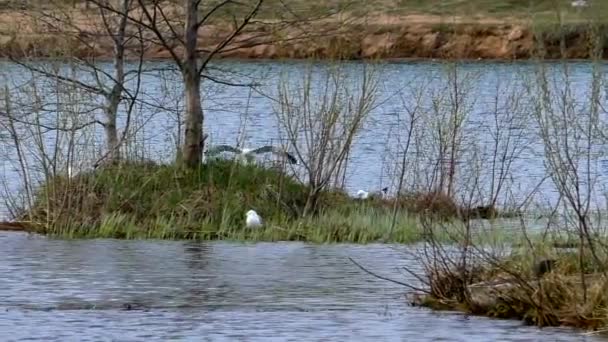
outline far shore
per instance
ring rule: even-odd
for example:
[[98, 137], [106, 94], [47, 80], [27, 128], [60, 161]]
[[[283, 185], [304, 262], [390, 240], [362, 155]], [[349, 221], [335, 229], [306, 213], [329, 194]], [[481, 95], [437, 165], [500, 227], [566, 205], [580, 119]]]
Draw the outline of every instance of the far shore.
[[[586, 60], [594, 58], [589, 47], [589, 28], [585, 22], [565, 23], [561, 30], [553, 24], [546, 23], [539, 25], [512, 18], [472, 18], [468, 21], [461, 18], [448, 18], [434, 15], [410, 14], [398, 16], [379, 15], [345, 22], [327, 21], [308, 24], [305, 30], [288, 27], [276, 27], [270, 22], [252, 25], [215, 57], [219, 59], [258, 60], [312, 59], [375, 60], [398, 62], [424, 60], [495, 61], [540, 60]], [[42, 31], [33, 24], [34, 19], [26, 14], [0, 11], [0, 57], [20, 58], [69, 57], [92, 58], [101, 61], [112, 59], [112, 47], [110, 39], [92, 30], [100, 30], [90, 23], [95, 17], [80, 18], [79, 32], [70, 36], [59, 32]], [[204, 27], [199, 34], [199, 49], [211, 51], [231, 30], [226, 25], [216, 24]], [[172, 59], [170, 53], [160, 45], [150, 43], [142, 57], [147, 61]], [[606, 27], [601, 24], [599, 33], [605, 35]], [[604, 49], [601, 59], [608, 58], [608, 51]], [[140, 57], [132, 52], [128, 58], [133, 59]], [[565, 50], [559, 48], [562, 40], [565, 44]]]
[[[405, 57], [401, 58], [363, 59], [364, 58], [346, 60], [350, 62], [366, 62], [386, 64], [404, 64], [427, 63], [434, 63], [438, 64], [447, 63], [456, 63], [470, 64], [481, 63], [504, 64], [528, 64], [537, 62], [550, 63], [568, 62], [571, 63], [590, 63], [599, 62], [602, 64], [608, 63], [608, 58], [604, 58], [598, 61], [588, 58], [568, 58], [518, 59], [482, 58], [464, 58], [460, 59], [452, 58], [438, 58]], [[316, 59], [306, 58], [252, 58], [230, 57], [216, 58], [215, 62], [263, 63], [290, 62], [299, 62], [306, 63], [312, 61], [320, 63], [333, 61], [327, 57], [326, 59], [320, 58]], [[46, 61], [50, 62], [68, 60], [67, 58], [45, 57], [32, 57], [37, 61]], [[154, 62], [158, 63], [165, 62], [172, 62], [171, 58], [156, 58], [153, 57], [144, 59], [145, 62]], [[96, 57], [94, 62], [103, 63], [112, 63], [111, 57]], [[6, 57], [0, 57], [0, 62], [11, 62], [12, 58]], [[125, 61], [135, 63], [138, 59], [128, 57]]]

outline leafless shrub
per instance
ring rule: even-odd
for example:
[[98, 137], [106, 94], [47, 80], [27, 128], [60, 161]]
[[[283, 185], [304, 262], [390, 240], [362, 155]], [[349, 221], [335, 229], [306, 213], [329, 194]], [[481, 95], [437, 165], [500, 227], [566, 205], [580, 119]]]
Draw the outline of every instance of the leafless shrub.
[[[345, 169], [349, 152], [374, 104], [377, 83], [372, 72], [368, 66], [364, 67], [359, 78], [351, 79], [345, 73], [344, 66], [337, 64], [318, 70], [310, 69], [294, 84], [284, 79], [280, 84], [278, 91], [278, 106], [276, 112], [279, 123], [288, 142], [301, 162], [305, 181], [311, 187], [303, 215], [306, 215], [315, 210], [320, 193], [331, 185], [331, 181]], [[357, 85], [351, 87], [352, 82]]]
[[[96, 164], [105, 159], [111, 163], [120, 159], [120, 147], [127, 138], [135, 104], [139, 101], [144, 52], [147, 44], [144, 40], [143, 32], [129, 24], [127, 18], [133, 9], [133, 0], [122, 0], [117, 2], [107, 3], [105, 7], [96, 6], [94, 14], [86, 12], [76, 12], [62, 3], [54, 2], [51, 9], [31, 9], [24, 12], [36, 24], [33, 28], [33, 34], [43, 35], [51, 32], [62, 39], [75, 40], [79, 46], [83, 46], [92, 51], [99, 42], [110, 41], [108, 49], [111, 49], [112, 67], [109, 68], [96, 60], [94, 55], [80, 54], [67, 48], [60, 52], [60, 57], [72, 59], [69, 65], [73, 69], [71, 73], [66, 73], [57, 68], [57, 64], [49, 63], [41, 63], [32, 56], [10, 56], [14, 63], [43, 76], [73, 85], [99, 97], [99, 105], [103, 118], [95, 121], [104, 128], [106, 145], [105, 151]], [[124, 102], [127, 106], [123, 131], [119, 134], [118, 120], [122, 113], [120, 107]], [[129, 54], [138, 61], [131, 69], [124, 65]], [[128, 87], [126, 83], [132, 83], [136, 86]], [[88, 21], [88, 25], [83, 25], [82, 21]]]

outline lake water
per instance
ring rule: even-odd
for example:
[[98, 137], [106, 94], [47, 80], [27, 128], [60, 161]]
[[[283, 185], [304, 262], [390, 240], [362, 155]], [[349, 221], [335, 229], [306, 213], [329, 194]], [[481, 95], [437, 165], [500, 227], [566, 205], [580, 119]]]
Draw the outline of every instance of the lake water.
[[599, 337], [586, 336], [579, 331], [553, 328], [537, 329], [515, 321], [497, 320], [436, 311], [408, 306], [404, 288], [375, 278], [361, 271], [349, 261], [348, 256], [380, 274], [404, 281], [415, 282], [398, 269], [404, 265], [416, 270], [417, 263], [407, 252], [410, 247], [379, 245], [310, 245], [298, 243], [265, 243], [251, 244], [100, 240], [63, 241], [17, 233], [0, 233], [0, 270], [3, 275], [0, 290], [0, 335], [3, 341], [164, 341], [168, 340], [217, 341], [538, 341], [601, 341]]
[[[405, 281], [412, 281], [399, 267], [406, 266], [416, 269], [418, 261], [407, 253], [409, 247], [333, 245], [329, 246], [292, 243], [248, 244], [97, 240], [65, 241], [21, 234], [0, 233], [0, 269], [3, 275], [0, 290], [0, 335], [3, 340], [79, 341], [120, 340], [236, 340], [409, 341], [590, 341], [600, 340], [568, 329], [540, 329], [524, 326], [519, 322], [472, 317], [456, 313], [440, 313], [408, 306], [405, 297], [406, 289], [374, 278], [352, 265], [347, 258], [352, 257], [375, 272]], [[386, 63], [378, 68], [378, 98], [362, 133], [354, 145], [347, 180], [347, 190], [374, 189], [395, 184], [387, 169], [399, 160], [399, 140], [405, 112], [415, 104], [415, 92], [422, 91], [428, 107], [428, 94], [440, 92], [446, 80], [445, 66], [438, 63]], [[224, 79], [243, 82], [253, 79], [262, 83], [256, 90], [205, 83], [205, 124], [213, 143], [234, 143], [242, 132], [248, 145], [254, 146], [280, 140], [273, 98], [280, 75], [295, 83], [307, 69], [304, 63], [252, 62], [217, 62], [216, 67], [233, 72]], [[509, 87], [521, 87], [535, 68], [534, 64], [466, 63], [458, 66], [466, 74], [475, 75], [469, 90], [470, 129], [465, 146], [483, 146], [491, 131], [485, 124], [491, 121], [488, 114], [496, 94], [507, 94]], [[180, 94], [179, 83], [172, 75], [163, 84], [152, 70], [143, 81], [142, 98], [149, 103], [161, 103], [170, 109], [141, 108], [134, 123], [141, 128], [134, 151], [159, 162], [172, 158], [171, 136], [176, 130], [174, 109], [179, 112], [179, 105], [171, 106], [172, 94]], [[546, 174], [538, 138], [533, 131], [534, 125], [524, 111], [516, 125], [507, 126], [509, 130], [520, 132], [522, 150], [517, 156], [509, 176], [508, 196], [524, 198]], [[23, 184], [16, 170], [15, 150], [4, 133], [0, 132], [3, 143], [0, 147], [3, 190], [13, 193]], [[8, 63], [0, 63], [14, 103], [32, 103], [32, 93], [23, 92], [30, 74]], [[591, 77], [591, 66], [586, 63], [569, 63], [569, 71], [575, 95], [584, 100]], [[55, 120], [56, 109], [63, 105], [73, 106], [67, 90], [58, 101], [45, 107], [45, 120]], [[93, 135], [77, 143], [96, 149], [102, 146], [100, 128], [96, 127]], [[89, 112], [99, 99], [92, 97], [77, 103], [83, 115], [99, 115], [98, 111]], [[412, 164], [411, 177], [428, 175], [429, 160]], [[604, 187], [603, 155], [594, 160], [598, 166], [598, 193]], [[28, 153], [37, 147], [31, 131], [24, 130], [23, 141]], [[41, 165], [34, 152], [28, 159], [28, 169], [33, 176]], [[350, 75], [359, 75], [364, 65], [355, 62], [345, 65]], [[541, 187], [543, 198], [554, 198], [554, 188], [548, 183]], [[43, 145], [51, 151], [57, 141], [46, 133]], [[46, 94], [36, 94], [51, 100], [54, 88], [47, 79]], [[320, 63], [312, 72], [322, 76], [327, 69]], [[147, 65], [162, 70], [168, 65], [160, 62]], [[434, 145], [416, 147], [419, 154]], [[421, 136], [432, 135], [432, 131], [421, 131]]]
[[[474, 201], [486, 201], [490, 193], [490, 167], [493, 144], [491, 139], [497, 127], [509, 132], [509, 148], [514, 148], [513, 163], [504, 176], [505, 181], [499, 203], [514, 202], [518, 204], [536, 189], [541, 190], [534, 199], [538, 202], [554, 202], [557, 197], [554, 185], [548, 180], [541, 182], [547, 175], [544, 155], [526, 88], [534, 83], [534, 74], [540, 67], [532, 63], [460, 63], [455, 70], [444, 64], [431, 62], [384, 63], [373, 67], [378, 84], [375, 104], [352, 149], [345, 188], [353, 194], [359, 189], [376, 190], [388, 185], [393, 193], [397, 182], [394, 171], [401, 157], [409, 112], [419, 103], [428, 120], [437, 120], [437, 113], [433, 114], [433, 100], [440, 100], [443, 112], [450, 109], [443, 101], [448, 101], [451, 74], [456, 70], [462, 111], [467, 113], [467, 119], [463, 126], [462, 154], [456, 175], [458, 191], [465, 195], [471, 193], [471, 187], [478, 187]], [[284, 138], [276, 117], [278, 84], [283, 80], [295, 87], [309, 71], [317, 80], [316, 86], [320, 86], [329, 69], [327, 64], [319, 63], [312, 66], [304, 62], [255, 61], [251, 62], [223, 61], [215, 63], [211, 72], [217, 78], [234, 83], [256, 83], [255, 89], [204, 82], [205, 128], [212, 144], [234, 144], [241, 139], [246, 146], [258, 146], [269, 143], [276, 144]], [[138, 129], [130, 151], [154, 160], [169, 162], [174, 156], [174, 144], [177, 131], [176, 116], [183, 107], [179, 75], [170, 72], [171, 65], [165, 62], [150, 62], [145, 66], [150, 70], [143, 78], [140, 98], [147, 104], [137, 108], [131, 125]], [[36, 92], [44, 121], [57, 122], [56, 112], [78, 111], [82, 123], [101, 118], [99, 108], [100, 98], [79, 90], [59, 87], [50, 80], [39, 79]], [[567, 84], [573, 110], [582, 113], [588, 110], [593, 66], [587, 62], [548, 63], [548, 84], [557, 100]], [[418, 130], [418, 144], [410, 148], [411, 157], [406, 168], [406, 188], [425, 187], [438, 160], [432, 158], [437, 149], [434, 127], [429, 123]], [[32, 74], [8, 62], [0, 62], [0, 71], [9, 87], [15, 111], [27, 118], [32, 112], [32, 89], [26, 87]], [[11, 138], [3, 134], [1, 167], [6, 190], [13, 193], [22, 186]], [[590, 166], [594, 175], [592, 197], [601, 203], [608, 184], [606, 144], [600, 144]], [[102, 128], [94, 125], [90, 134], [77, 140], [76, 145], [87, 152], [75, 158], [93, 159], [90, 153], [100, 153], [103, 148]], [[365, 64], [358, 62], [344, 63], [345, 86], [355, 92], [360, 83]], [[37, 149], [38, 142], [32, 138], [32, 131], [24, 128], [22, 138], [27, 153]], [[30, 175], [33, 179], [40, 168], [40, 157], [31, 156], [27, 162]], [[44, 142], [47, 153], [53, 152], [53, 146], [63, 144], [52, 131]], [[90, 82], [90, 75], [61, 64], [54, 66]], [[599, 75], [605, 81], [606, 66], [601, 64]], [[601, 96], [606, 96], [605, 88], [601, 87]], [[48, 66], [49, 62], [39, 62]]]

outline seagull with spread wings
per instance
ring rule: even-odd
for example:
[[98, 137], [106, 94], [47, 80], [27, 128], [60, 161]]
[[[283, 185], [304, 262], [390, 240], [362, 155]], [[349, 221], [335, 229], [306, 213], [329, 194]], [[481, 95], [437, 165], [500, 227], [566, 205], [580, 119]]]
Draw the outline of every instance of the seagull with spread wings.
[[298, 164], [298, 160], [291, 154], [287, 152], [280, 148], [268, 145], [254, 149], [248, 148], [244, 148], [242, 149], [228, 145], [217, 145], [209, 148], [205, 153], [207, 157], [212, 157], [217, 155], [223, 152], [230, 152], [234, 153], [238, 155], [239, 160], [246, 162], [250, 162], [254, 160], [254, 155], [259, 154], [268, 153], [272, 153], [278, 156], [286, 158], [290, 164]]

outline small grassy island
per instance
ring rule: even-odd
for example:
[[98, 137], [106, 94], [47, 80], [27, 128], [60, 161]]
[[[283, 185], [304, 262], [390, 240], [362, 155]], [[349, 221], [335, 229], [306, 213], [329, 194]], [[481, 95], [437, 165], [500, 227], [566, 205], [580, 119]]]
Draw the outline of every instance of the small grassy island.
[[[305, 216], [304, 212], [310, 189], [285, 171], [283, 166], [268, 167], [257, 164], [244, 165], [232, 160], [215, 159], [195, 169], [182, 168], [172, 164], [163, 165], [151, 161], [141, 162], [124, 162], [106, 165], [70, 176], [57, 175], [38, 188], [32, 208], [20, 210], [15, 220], [25, 224], [25, 230], [66, 238], [145, 238], [215, 240], [219, 239], [265, 241], [305, 241], [317, 243], [347, 242], [354, 243], [386, 242], [409, 243], [423, 241], [425, 234], [419, 218], [435, 220], [453, 228], [455, 232], [463, 228], [463, 220], [498, 214], [492, 209], [483, 208], [465, 209], [442, 194], [424, 193], [402, 195], [398, 198], [383, 198], [373, 194], [365, 199], [355, 198], [336, 188], [321, 191], [314, 210]], [[264, 220], [263, 228], [245, 228], [245, 212], [254, 209]], [[438, 237], [447, 243], [452, 239], [447, 231]]]
[[[20, 218], [35, 223], [32, 227], [38, 232], [66, 237], [147, 238], [180, 239], [239, 239], [271, 241], [294, 240], [317, 242], [372, 242], [386, 238], [394, 242], [412, 242], [420, 239], [414, 216], [405, 210], [399, 209], [395, 217], [395, 227], [390, 237], [386, 236], [392, 222], [394, 202], [379, 199], [357, 200], [338, 190], [325, 191], [321, 193], [316, 212], [303, 218], [302, 213], [307, 200], [309, 188], [277, 168], [267, 168], [255, 165], [243, 165], [225, 160], [217, 160], [193, 170], [153, 163], [123, 163], [80, 173], [70, 178], [62, 176], [53, 177], [37, 191], [34, 207], [23, 212]], [[246, 229], [245, 224], [245, 212], [250, 209], [255, 209], [265, 221], [262, 229]]]

